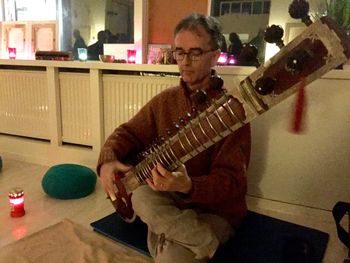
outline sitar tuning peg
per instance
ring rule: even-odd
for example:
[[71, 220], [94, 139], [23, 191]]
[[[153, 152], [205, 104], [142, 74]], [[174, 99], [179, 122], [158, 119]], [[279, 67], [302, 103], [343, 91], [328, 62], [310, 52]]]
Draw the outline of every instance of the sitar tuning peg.
[[272, 25], [268, 27], [267, 27], [264, 33], [264, 40], [269, 43], [275, 43], [280, 49], [284, 47], [284, 44], [282, 38], [284, 34], [284, 31], [282, 27], [277, 25]]
[[249, 43], [245, 43], [247, 44], [243, 44], [243, 48], [241, 50], [240, 57], [239, 55], [240, 61], [240, 65], [245, 66], [252, 66], [259, 67], [260, 65], [260, 64], [257, 58], [258, 54], [258, 50], [257, 47]]
[[157, 147], [164, 142], [164, 137], [160, 136], [156, 138], [152, 144], [152, 145]]
[[299, 50], [290, 55], [287, 59], [285, 67], [286, 71], [290, 72], [292, 75], [296, 75], [301, 73], [304, 67], [304, 65], [306, 61], [312, 59], [314, 56], [313, 52], [309, 50], [309, 53], [307, 50], [303, 49], [301, 50]]
[[210, 87], [214, 90], [218, 91], [222, 91], [223, 90], [223, 86], [224, 82], [221, 77], [217, 75], [213, 75], [212, 77], [211, 75], [210, 82]]
[[195, 117], [197, 115], [199, 111], [198, 110], [194, 105], [191, 109], [192, 111], [192, 117]]
[[273, 92], [276, 81], [276, 80], [270, 77], [260, 77], [256, 82], [254, 87], [255, 91], [261, 95], [267, 95], [272, 93]]
[[180, 117], [179, 120], [180, 125], [184, 126], [185, 124], [185, 119], [182, 117]]
[[181, 129], [179, 128], [181, 128], [179, 124], [174, 122], [175, 123], [173, 123], [176, 129], [179, 130]]
[[139, 152], [138, 154], [137, 152], [136, 159], [140, 159], [144, 157], [144, 152]]
[[208, 96], [206, 92], [207, 91], [201, 90], [196, 90], [191, 96], [192, 100], [194, 103], [194, 105], [201, 105], [206, 102]]
[[313, 23], [308, 14], [309, 12], [309, 3], [305, 0], [293, 0], [293, 1], [289, 6], [289, 10], [288, 10], [291, 17], [295, 19], [301, 19], [303, 23], [307, 26], [311, 25]]

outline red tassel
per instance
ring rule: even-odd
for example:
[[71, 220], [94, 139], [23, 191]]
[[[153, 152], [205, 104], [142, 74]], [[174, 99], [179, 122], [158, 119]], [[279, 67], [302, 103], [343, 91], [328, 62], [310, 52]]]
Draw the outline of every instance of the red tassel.
[[297, 99], [295, 105], [293, 120], [292, 125], [292, 132], [297, 134], [303, 132], [305, 129], [305, 115], [306, 109], [305, 111], [306, 106], [306, 102], [305, 85], [305, 81], [303, 78], [301, 81], [299, 90], [297, 94]]

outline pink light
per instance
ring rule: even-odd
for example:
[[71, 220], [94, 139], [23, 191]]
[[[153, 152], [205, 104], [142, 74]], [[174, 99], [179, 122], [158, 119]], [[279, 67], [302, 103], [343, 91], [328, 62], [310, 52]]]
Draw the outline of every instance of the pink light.
[[227, 63], [227, 58], [228, 60], [227, 53], [223, 52], [221, 52], [217, 62], [218, 65], [226, 65]]
[[135, 64], [136, 62], [136, 50], [134, 50], [128, 49], [127, 52], [127, 62], [130, 63]]
[[9, 47], [8, 50], [9, 55], [9, 59], [16, 59], [16, 48], [13, 48]]
[[12, 230], [12, 234], [16, 240], [18, 240], [24, 237], [25, 235], [26, 237], [27, 231], [27, 227], [25, 226], [20, 226], [16, 227], [16, 228]]
[[228, 59], [228, 63], [229, 65], [233, 65], [237, 63], [236, 62], [234, 55], [229, 55]]

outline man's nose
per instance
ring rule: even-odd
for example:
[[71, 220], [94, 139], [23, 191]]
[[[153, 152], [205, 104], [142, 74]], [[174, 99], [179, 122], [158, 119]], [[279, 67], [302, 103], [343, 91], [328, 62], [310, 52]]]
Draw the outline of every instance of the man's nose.
[[187, 52], [186, 54], [185, 52], [184, 57], [181, 63], [182, 64], [186, 64], [186, 65], [191, 63], [192, 61], [190, 58], [189, 54]]

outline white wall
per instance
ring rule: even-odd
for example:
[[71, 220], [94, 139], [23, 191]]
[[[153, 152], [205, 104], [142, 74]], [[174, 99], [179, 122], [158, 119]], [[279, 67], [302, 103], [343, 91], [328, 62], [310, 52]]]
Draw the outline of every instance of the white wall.
[[267, 24], [269, 19], [268, 15], [248, 15], [242, 14], [244, 15], [234, 14], [226, 14], [217, 18], [222, 26], [222, 32], [225, 34], [230, 34], [231, 32], [235, 32], [239, 34], [248, 34], [248, 39], [246, 40], [240, 39], [244, 42], [248, 42], [254, 37], [258, 34], [259, 30], [264, 30]]
[[[337, 78], [335, 74], [333, 79], [320, 79], [307, 86], [307, 114], [306, 118], [307, 126], [305, 132], [298, 135], [290, 132], [290, 124], [292, 117], [292, 112], [296, 98], [293, 96], [252, 122], [253, 136], [252, 158], [248, 176], [249, 188], [249, 194], [274, 200], [278, 200], [289, 203], [298, 204], [325, 209], [331, 209], [337, 201], [350, 201], [350, 103], [350, 79]], [[272, 0], [269, 21], [269, 25], [275, 24], [282, 26], [287, 33], [293, 31], [288, 31], [288, 26], [295, 26], [302, 21], [291, 18], [288, 11], [291, 0]], [[280, 50], [273, 44], [267, 44], [266, 59], [268, 59]], [[312, 0], [310, 4], [311, 17], [314, 21], [313, 15], [318, 9], [319, 0]], [[338, 74], [345, 73], [341, 71], [332, 71]], [[292, 37], [284, 36], [290, 41]], [[346, 75], [350, 75], [347, 70]]]
[[307, 102], [306, 129], [304, 133], [298, 134], [290, 132], [290, 125], [296, 97], [293, 96], [252, 122], [252, 135], [253, 143], [251, 164], [249, 168], [248, 179], [249, 184], [248, 188], [249, 194], [274, 200], [278, 200], [289, 203], [298, 204], [326, 209], [331, 209], [337, 201], [350, 201], [350, 88], [350, 79], [320, 79], [306, 87]]

